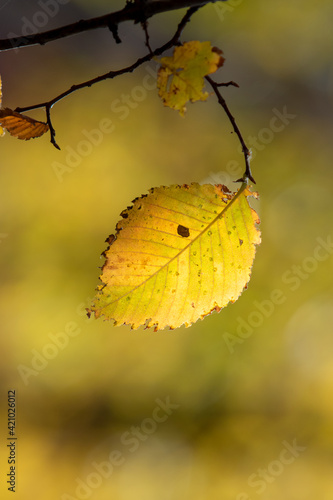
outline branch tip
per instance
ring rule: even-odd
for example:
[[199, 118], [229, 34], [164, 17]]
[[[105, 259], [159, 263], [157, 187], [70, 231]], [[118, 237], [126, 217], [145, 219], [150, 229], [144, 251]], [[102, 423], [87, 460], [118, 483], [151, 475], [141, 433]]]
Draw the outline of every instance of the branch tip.
[[116, 43], [117, 44], [123, 43], [119, 36], [118, 31], [118, 25], [114, 23], [109, 23], [108, 26], [109, 29], [112, 34], [114, 39]]

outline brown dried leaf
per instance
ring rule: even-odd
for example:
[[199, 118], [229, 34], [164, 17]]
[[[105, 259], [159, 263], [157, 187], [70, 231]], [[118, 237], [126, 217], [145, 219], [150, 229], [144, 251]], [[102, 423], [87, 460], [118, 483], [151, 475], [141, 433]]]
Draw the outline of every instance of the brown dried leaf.
[[48, 124], [36, 120], [30, 117], [20, 113], [14, 111], [9, 108], [0, 109], [0, 125], [4, 128], [13, 136], [19, 139], [24, 140], [30, 140], [28, 139], [39, 137], [49, 130]]

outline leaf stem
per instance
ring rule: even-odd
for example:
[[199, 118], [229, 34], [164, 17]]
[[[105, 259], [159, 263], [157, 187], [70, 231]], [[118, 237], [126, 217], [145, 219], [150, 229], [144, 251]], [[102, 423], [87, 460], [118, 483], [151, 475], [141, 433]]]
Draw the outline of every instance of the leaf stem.
[[225, 100], [221, 94], [219, 88], [222, 84], [217, 83], [208, 76], [205, 76], [206, 80], [209, 82], [215, 93], [217, 97], [219, 103], [223, 108], [228, 117], [237, 136], [241, 144], [244, 157], [245, 161], [245, 171], [242, 178], [237, 181], [243, 181], [243, 183], [246, 179], [250, 179], [255, 185], [256, 183], [251, 172], [250, 163], [250, 159], [251, 155], [250, 151], [246, 145], [239, 128], [236, 122], [234, 117], [230, 111], [227, 105]]

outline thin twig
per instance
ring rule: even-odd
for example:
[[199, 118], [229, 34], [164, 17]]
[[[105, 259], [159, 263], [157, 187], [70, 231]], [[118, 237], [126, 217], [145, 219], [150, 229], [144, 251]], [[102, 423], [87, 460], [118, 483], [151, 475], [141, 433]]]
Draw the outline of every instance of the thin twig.
[[140, 16], [139, 18], [145, 35], [145, 44], [151, 54], [153, 52], [150, 43], [150, 39], [148, 31], [148, 26], [147, 17], [148, 17], [146, 13], [147, 0], [136, 0], [137, 4], [139, 5], [141, 9]]
[[238, 181], [244, 181], [249, 178], [255, 185], [256, 183], [251, 173], [250, 164], [250, 158], [251, 154], [250, 151], [246, 145], [238, 126], [237, 125], [235, 119], [231, 113], [227, 105], [225, 100], [222, 96], [220, 92], [218, 87], [223, 85], [217, 83], [208, 76], [205, 76], [206, 79], [210, 84], [214, 91], [217, 97], [219, 103], [223, 108], [226, 113], [241, 144], [245, 160], [245, 171], [243, 177]]
[[143, 30], [145, 34], [145, 43], [151, 55], [153, 51], [150, 44], [150, 39], [148, 31], [148, 24], [146, 20], [141, 23]]
[[46, 105], [46, 111], [47, 123], [49, 127], [50, 133], [50, 142], [53, 144], [56, 149], [60, 150], [60, 148], [58, 144], [56, 142], [55, 137], [56, 133], [54, 128], [52, 124], [50, 112], [51, 106]]
[[52, 125], [50, 111], [54, 104], [78, 90], [83, 88], [90, 87], [97, 83], [108, 79], [112, 79], [120, 75], [133, 72], [137, 68], [144, 63], [150, 61], [153, 57], [161, 55], [163, 52], [177, 44], [184, 28], [192, 16], [200, 7], [191, 7], [182, 18], [173, 37], [165, 44], [146, 55], [138, 59], [136, 62], [129, 66], [119, 70], [109, 72], [79, 84], [73, 85], [68, 89], [50, 100], [34, 105], [22, 107], [18, 107], [14, 110], [18, 112], [23, 112], [34, 109], [45, 108], [47, 120], [50, 129], [51, 143], [58, 149], [60, 149], [55, 140], [55, 130]]
[[238, 88], [239, 88], [239, 86], [236, 82], [232, 81], [228, 81], [230, 82], [222, 83], [216, 83], [217, 88], [218, 87], [222, 87], [222, 86], [226, 87], [230, 86], [234, 86]]

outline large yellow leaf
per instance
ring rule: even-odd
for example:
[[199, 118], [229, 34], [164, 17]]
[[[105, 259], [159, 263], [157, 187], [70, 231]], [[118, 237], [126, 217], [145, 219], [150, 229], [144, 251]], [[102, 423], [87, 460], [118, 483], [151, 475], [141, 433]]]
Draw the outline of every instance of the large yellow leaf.
[[244, 183], [237, 193], [232, 193], [223, 185], [200, 185], [195, 183], [190, 185], [153, 188], [149, 194], [136, 199], [133, 206], [122, 212], [123, 219], [117, 224], [116, 236], [111, 235], [107, 241], [110, 245], [103, 255], [107, 258], [100, 277], [102, 282], [88, 313], [114, 320], [116, 325], [128, 324], [135, 328], [144, 325], [160, 330], [168, 326], [173, 329], [184, 324], [188, 326], [197, 320], [237, 299], [249, 280], [256, 247], [260, 242], [260, 233], [256, 226], [259, 221], [257, 215], [248, 203], [247, 197], [252, 194]]
[[222, 51], [216, 47], [212, 47], [210, 42], [191, 41], [175, 48], [173, 56], [160, 59], [161, 67], [158, 72], [157, 84], [159, 91], [159, 95], [166, 106], [179, 111], [182, 117], [186, 110], [186, 103], [189, 101], [194, 102], [199, 100], [203, 101], [206, 100], [209, 94], [203, 91], [204, 83], [204, 77], [209, 74], [214, 73], [223, 63], [225, 59], [221, 56]]

